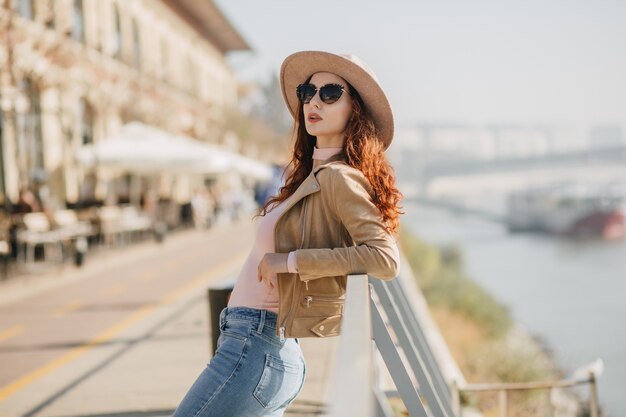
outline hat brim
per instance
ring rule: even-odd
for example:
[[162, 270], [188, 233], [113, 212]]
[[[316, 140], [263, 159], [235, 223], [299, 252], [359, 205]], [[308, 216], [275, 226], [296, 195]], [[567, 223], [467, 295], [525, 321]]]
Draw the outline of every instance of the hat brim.
[[292, 54], [285, 59], [281, 67], [280, 80], [283, 97], [291, 114], [295, 118], [297, 108], [301, 105], [296, 95], [296, 89], [299, 84], [303, 83], [312, 75], [318, 72], [328, 72], [338, 75], [352, 85], [362, 98], [368, 112], [372, 117], [380, 138], [386, 149], [393, 139], [394, 127], [393, 115], [390, 104], [383, 90], [373, 74], [367, 71], [364, 67], [343, 56], [321, 51], [303, 51]]

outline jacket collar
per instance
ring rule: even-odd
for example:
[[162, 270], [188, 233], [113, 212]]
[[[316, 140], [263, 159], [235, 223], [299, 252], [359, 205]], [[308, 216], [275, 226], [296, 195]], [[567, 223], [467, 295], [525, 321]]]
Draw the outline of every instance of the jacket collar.
[[339, 162], [344, 160], [342, 152], [325, 160], [319, 165], [313, 169], [294, 193], [288, 200], [285, 208], [276, 221], [281, 218], [284, 213], [285, 213], [299, 201], [309, 195], [320, 191], [320, 187], [315, 174], [323, 168], [333, 163]]

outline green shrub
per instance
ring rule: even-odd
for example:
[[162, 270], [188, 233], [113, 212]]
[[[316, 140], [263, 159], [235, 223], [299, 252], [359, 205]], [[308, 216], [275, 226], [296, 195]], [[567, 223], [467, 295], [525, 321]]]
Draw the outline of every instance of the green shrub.
[[414, 273], [419, 286], [422, 287], [430, 285], [435, 278], [438, 272], [441, 268], [441, 255], [437, 249], [416, 238], [416, 237], [403, 229], [401, 233], [401, 244], [408, 257], [408, 261]]
[[491, 336], [497, 337], [505, 334], [512, 322], [508, 310], [476, 283], [464, 275], [462, 253], [457, 246], [449, 246], [439, 249], [420, 240], [409, 232], [403, 230], [401, 237], [401, 242], [417, 281], [429, 304], [433, 306], [442, 306], [459, 313], [481, 324]]

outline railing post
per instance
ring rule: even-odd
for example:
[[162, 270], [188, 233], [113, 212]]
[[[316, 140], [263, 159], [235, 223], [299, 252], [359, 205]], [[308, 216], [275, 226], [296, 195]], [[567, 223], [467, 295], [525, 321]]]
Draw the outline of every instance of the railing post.
[[503, 417], [508, 417], [508, 393], [506, 389], [504, 389], [499, 391], [499, 396], [500, 416]]
[[594, 372], [590, 371], [589, 377], [590, 389], [590, 407], [591, 417], [598, 417], [599, 415], [598, 403], [597, 388], [596, 377]]
[[554, 417], [554, 407], [552, 399], [554, 390], [554, 387], [552, 387], [548, 389], [548, 399], [547, 397], [548, 405], [548, 416], [550, 417]]
[[461, 403], [460, 392], [457, 381], [453, 380], [451, 385], [451, 389], [452, 403], [454, 416], [459, 417], [461, 417]]
[[341, 328], [341, 333], [335, 359], [336, 366], [332, 378], [332, 382], [328, 387], [330, 406], [327, 416], [332, 417], [342, 417], [351, 415], [367, 417], [374, 417], [381, 407], [376, 407], [376, 402], [383, 399], [375, 395], [375, 388], [371, 317], [370, 308], [370, 296], [367, 275], [350, 275], [347, 284], [345, 305]]

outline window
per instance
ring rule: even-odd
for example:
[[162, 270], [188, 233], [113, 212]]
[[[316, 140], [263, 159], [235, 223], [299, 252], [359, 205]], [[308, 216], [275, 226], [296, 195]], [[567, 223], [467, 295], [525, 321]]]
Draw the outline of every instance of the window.
[[83, 97], [79, 104], [79, 115], [81, 122], [80, 134], [81, 136], [81, 144], [85, 145], [93, 143], [93, 136], [94, 114], [93, 108]]
[[52, 29], [56, 28], [55, 27], [55, 0], [48, 0], [47, 4], [46, 2], [46, 7], [43, 20], [47, 28]]
[[82, 0], [74, 0], [73, 7], [72, 37], [75, 41], [84, 42], [85, 40], [83, 2]]
[[6, 193], [5, 177], [4, 170], [4, 143], [3, 132], [4, 118], [5, 116], [1, 109], [0, 112], [0, 204], [2, 207], [6, 207], [8, 203]]
[[33, 0], [18, 0], [17, 5], [16, 3], [16, 8], [19, 14], [23, 17], [27, 19], [33, 19], [34, 15]]
[[141, 40], [140, 35], [139, 28], [135, 19], [132, 19], [132, 26], [133, 48], [133, 64], [135, 68], [140, 69], [141, 65]]
[[121, 28], [121, 24], [120, 15], [117, 6], [114, 5], [114, 39], [113, 56], [118, 59], [120, 59], [122, 54], [122, 45]]
[[28, 102], [28, 106], [24, 112], [18, 112], [16, 115], [16, 134], [18, 150], [18, 163], [21, 181], [27, 183], [38, 178], [45, 177], [44, 162], [44, 153], [42, 137], [40, 95], [38, 90], [32, 81], [28, 79], [25, 79], [20, 82], [20, 88], [26, 97]]

